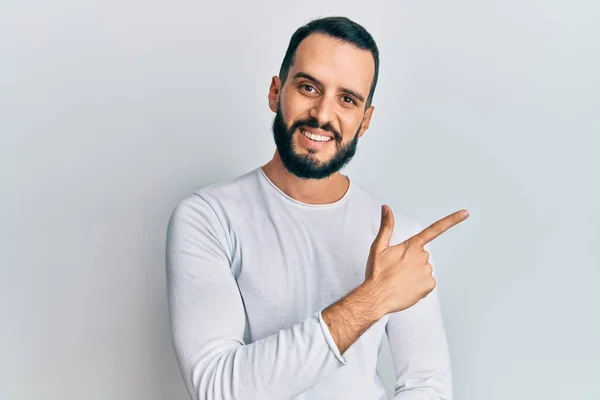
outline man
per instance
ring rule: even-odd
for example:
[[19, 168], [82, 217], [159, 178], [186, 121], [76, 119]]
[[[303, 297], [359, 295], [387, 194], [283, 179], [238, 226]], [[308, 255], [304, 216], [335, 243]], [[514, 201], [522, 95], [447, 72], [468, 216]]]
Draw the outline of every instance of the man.
[[374, 108], [371, 104], [378, 74], [378, 49], [366, 29], [344, 17], [317, 19], [300, 28], [293, 34], [278, 77], [273, 77], [268, 97], [270, 109], [276, 113], [272, 127], [277, 151], [267, 164], [235, 179], [205, 187], [179, 203], [169, 221], [167, 244], [168, 293], [174, 346], [187, 388], [193, 399], [384, 399], [387, 395], [375, 368], [384, 333], [388, 336], [396, 372], [395, 399], [452, 399], [451, 365], [427, 243], [467, 217], [458, 211], [424, 230], [414, 218], [387, 205], [338, 171], [354, 156], [358, 140], [368, 128]]

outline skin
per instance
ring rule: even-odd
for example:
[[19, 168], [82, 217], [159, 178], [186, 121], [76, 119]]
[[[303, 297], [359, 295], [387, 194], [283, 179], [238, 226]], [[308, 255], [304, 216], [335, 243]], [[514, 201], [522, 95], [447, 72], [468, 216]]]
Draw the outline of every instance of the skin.
[[[321, 34], [312, 34], [301, 42], [285, 83], [277, 76], [272, 78], [268, 97], [270, 109], [276, 114], [273, 130], [277, 148], [271, 161], [262, 167], [269, 179], [288, 196], [308, 204], [328, 204], [341, 199], [348, 189], [349, 180], [339, 172], [340, 168], [352, 158], [358, 140], [368, 129], [374, 109], [365, 105], [374, 75], [374, 61], [370, 52]], [[322, 316], [342, 354], [372, 325], [386, 314], [407, 309], [431, 292], [436, 285], [424, 246], [443, 233], [468, 217], [465, 210], [458, 211], [436, 222], [418, 234], [395, 246], [389, 246], [394, 226], [394, 217], [390, 208], [383, 205], [380, 229], [371, 247], [363, 283], [340, 300], [323, 310]], [[299, 128], [322, 128], [315, 133], [335, 138], [317, 149], [304, 140]]]
[[[344, 147], [349, 145], [356, 137], [360, 138], [368, 128], [374, 110], [374, 106], [366, 107], [366, 101], [374, 75], [374, 61], [370, 51], [357, 48], [321, 34], [312, 34], [303, 40], [297, 48], [294, 62], [290, 69], [285, 83], [277, 76], [273, 77], [268, 96], [270, 109], [276, 113], [280, 109], [286, 122], [286, 128], [290, 128], [296, 121], [315, 119], [320, 127], [328, 125], [335, 133], [327, 131], [323, 134], [334, 135], [335, 140], [318, 149], [311, 148], [304, 144], [301, 133], [296, 129], [291, 139], [297, 157], [305, 156], [318, 166], [326, 166]], [[348, 178], [338, 172], [322, 179], [307, 179], [294, 175], [284, 165], [277, 149], [272, 159], [262, 169], [272, 182], [290, 197], [309, 204], [325, 204], [337, 201], [346, 193], [349, 183]], [[345, 88], [351, 90], [353, 94], [346, 92]], [[316, 79], [318, 83], [305, 75]]]

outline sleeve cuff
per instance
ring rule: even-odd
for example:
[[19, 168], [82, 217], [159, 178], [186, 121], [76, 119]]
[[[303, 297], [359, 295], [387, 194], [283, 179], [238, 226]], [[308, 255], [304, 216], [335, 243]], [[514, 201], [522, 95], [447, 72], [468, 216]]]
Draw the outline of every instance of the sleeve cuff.
[[340, 352], [335, 342], [327, 325], [322, 319], [321, 310], [318, 314], [319, 323], [320, 323], [323, 334], [328, 345], [330, 349], [338, 360], [343, 364], [347, 364], [347, 360]]

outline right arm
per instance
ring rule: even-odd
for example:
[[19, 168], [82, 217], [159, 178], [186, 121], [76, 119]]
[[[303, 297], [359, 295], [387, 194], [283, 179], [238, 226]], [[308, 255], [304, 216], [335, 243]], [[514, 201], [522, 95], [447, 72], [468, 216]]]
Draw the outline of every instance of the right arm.
[[193, 400], [273, 399], [286, 399], [291, 398], [323, 380], [344, 365], [347, 361], [340, 354], [320, 313], [315, 313], [299, 323], [269, 336], [248, 344], [244, 343], [245, 315], [242, 299], [230, 268], [230, 258], [224, 231], [214, 211], [206, 201], [198, 196], [193, 196], [181, 203], [173, 212], [168, 224], [166, 257], [168, 302], [173, 343], [178, 362], [189, 393]]
[[322, 318], [328, 327], [332, 337], [341, 355], [371, 326], [387, 313], [379, 306], [380, 303], [377, 288], [369, 282], [365, 282], [352, 291], [337, 302], [326, 308], [322, 313]]
[[467, 218], [468, 213], [456, 212], [438, 221], [400, 244], [389, 246], [394, 228], [394, 218], [391, 209], [386, 206], [382, 206], [380, 229], [371, 247], [365, 273], [365, 282], [339, 301], [324, 310], [322, 315], [340, 352], [343, 354], [369, 327], [386, 314], [394, 313], [408, 309], [432, 292], [437, 284], [432, 276], [433, 268], [428, 262], [430, 253], [423, 248], [428, 243], [452, 227]]

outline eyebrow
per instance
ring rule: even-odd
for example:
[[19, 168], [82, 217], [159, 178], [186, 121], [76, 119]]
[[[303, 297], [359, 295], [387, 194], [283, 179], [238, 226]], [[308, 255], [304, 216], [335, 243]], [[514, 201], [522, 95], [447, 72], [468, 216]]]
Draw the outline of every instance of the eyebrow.
[[[323, 86], [323, 84], [317, 79], [311, 75], [307, 73], [303, 72], [298, 72], [293, 75], [293, 79], [301, 78], [305, 78], [310, 80], [321, 86]], [[355, 91], [350, 89], [344, 88], [342, 88], [342, 91], [351, 95], [355, 96], [356, 98], [362, 102], [364, 102], [364, 98], [362, 95]]]

